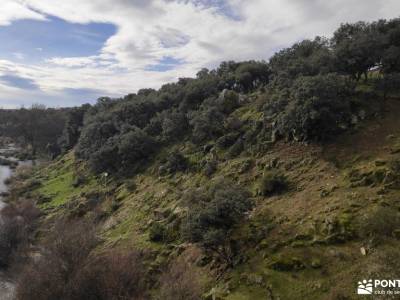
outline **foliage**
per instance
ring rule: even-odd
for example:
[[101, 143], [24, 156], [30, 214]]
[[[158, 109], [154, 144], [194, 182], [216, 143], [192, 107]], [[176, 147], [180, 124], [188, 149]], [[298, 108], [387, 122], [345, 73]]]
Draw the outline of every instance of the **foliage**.
[[81, 132], [82, 128], [84, 125], [84, 117], [86, 113], [89, 109], [91, 105], [85, 104], [80, 107], [72, 108], [69, 112], [68, 110], [66, 117], [66, 121], [63, 130], [62, 135], [59, 139], [58, 143], [64, 152], [69, 150], [73, 148], [77, 143], [79, 139]]
[[227, 154], [229, 158], [234, 158], [241, 154], [241, 153], [244, 149], [244, 142], [242, 139], [238, 139], [229, 149]]
[[271, 102], [267, 103], [266, 108], [266, 114], [276, 120], [274, 128], [280, 135], [287, 138], [301, 141], [308, 140], [326, 140], [334, 136], [339, 132], [350, 126], [352, 109], [351, 102], [351, 97], [353, 94], [354, 86], [342, 76], [332, 73], [329, 74], [313, 76], [303, 76], [296, 79], [293, 85], [288, 91], [287, 97], [283, 97], [276, 100], [279, 103]]
[[270, 60], [270, 64], [273, 74], [277, 77], [285, 77], [293, 79], [299, 76], [314, 76], [320, 74], [325, 74], [334, 71], [334, 58], [328, 46], [328, 40], [318, 37], [313, 40], [307, 40], [294, 44], [292, 47], [284, 49], [275, 54]]
[[154, 140], [150, 137], [142, 130], [138, 128], [133, 128], [119, 136], [118, 146], [118, 156], [121, 160], [121, 166], [123, 170], [127, 170], [133, 165], [139, 161], [145, 159], [155, 151], [155, 144]]
[[284, 175], [277, 171], [269, 171], [265, 173], [261, 179], [259, 186], [260, 190], [260, 193], [264, 196], [270, 196], [274, 194], [280, 193], [284, 191], [288, 188], [288, 181], [286, 177]]
[[249, 196], [248, 192], [230, 182], [221, 180], [215, 183], [207, 189], [192, 191], [188, 192], [185, 200], [188, 206], [188, 214], [182, 225], [182, 230], [183, 238], [191, 242], [198, 243], [207, 251], [212, 251], [217, 254], [226, 263], [230, 264], [235, 254], [231, 244], [231, 233], [234, 227], [241, 222], [244, 217], [246, 212], [250, 210], [252, 205]]
[[46, 148], [50, 145], [57, 145], [57, 140], [61, 135], [64, 127], [66, 115], [69, 109], [61, 109], [47, 108], [43, 105], [35, 104], [30, 109], [23, 108], [16, 110], [0, 110], [0, 135], [11, 138], [15, 141], [30, 149], [33, 155], [46, 153]]
[[[155, 150], [155, 141], [141, 129], [137, 127], [123, 128], [118, 136], [111, 134], [117, 132], [116, 128], [111, 123], [98, 124], [86, 128], [82, 134], [81, 143], [76, 153], [81, 157], [89, 160], [92, 170], [98, 173], [106, 171], [115, 173], [118, 172], [126, 172], [133, 168], [137, 163], [147, 159]], [[90, 145], [94, 135], [98, 136], [99, 140]]]
[[102, 96], [94, 106], [86, 105], [71, 109], [49, 109], [37, 104], [30, 109], [0, 111], [0, 133], [21, 140], [32, 148], [32, 152], [48, 150], [52, 158], [61, 152], [75, 148], [77, 158], [87, 161], [94, 172], [110, 172], [122, 175], [136, 170], [139, 165], [145, 165], [160, 148], [182, 140], [190, 140], [198, 146], [218, 139], [218, 147], [225, 149], [230, 148], [228, 156], [235, 157], [254, 140], [258, 133], [247, 133], [251, 136], [241, 141], [233, 141], [236, 135], [244, 136], [242, 130], [251, 126], [250, 121], [231, 122], [236, 117], [234, 113], [242, 105], [241, 99], [251, 102], [255, 93], [263, 93], [262, 98], [266, 101], [263, 132], [271, 134], [273, 140], [282, 137], [292, 140], [307, 141], [323, 141], [333, 137], [350, 126], [354, 107], [352, 100], [354, 83], [364, 75], [366, 80], [372, 70], [383, 78], [376, 84], [385, 96], [398, 89], [396, 77], [400, 70], [400, 18], [369, 23], [342, 24], [336, 31], [332, 39], [317, 37], [312, 40], [304, 40], [278, 52], [267, 61], [222, 62], [215, 70], [201, 69], [194, 78], [181, 78], [176, 82], [163, 85], [160, 89], [144, 89], [117, 99]]
[[362, 74], [367, 74], [368, 70], [377, 64], [380, 48], [380, 36], [375, 31], [373, 27], [364, 22], [359, 22], [354, 24], [342, 24], [334, 34], [334, 36], [332, 40], [334, 52], [337, 59], [339, 70], [345, 73], [352, 75], [355, 79], [359, 80]]
[[239, 137], [240, 134], [236, 132], [231, 132], [221, 137], [216, 141], [216, 145], [221, 149], [225, 149], [231, 146], [236, 142]]
[[167, 233], [165, 226], [157, 222], [154, 222], [151, 226], [149, 230], [149, 239], [154, 242], [160, 242], [165, 240]]
[[185, 171], [188, 168], [189, 164], [188, 160], [179, 152], [178, 151], [174, 151], [169, 154], [168, 155], [161, 167], [164, 173], [168, 173], [170, 174], [172, 173]]
[[192, 127], [192, 139], [194, 143], [198, 144], [203, 143], [211, 139], [219, 137], [223, 132], [223, 121], [224, 117], [222, 113], [215, 107], [208, 107], [203, 110], [193, 115], [189, 123]]

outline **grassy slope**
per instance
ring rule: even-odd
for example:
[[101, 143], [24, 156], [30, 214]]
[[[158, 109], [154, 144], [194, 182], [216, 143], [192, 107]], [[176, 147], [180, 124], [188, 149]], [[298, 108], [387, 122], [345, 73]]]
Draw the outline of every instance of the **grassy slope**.
[[[376, 167], [376, 160], [387, 161], [400, 158], [400, 154], [392, 154], [400, 142], [400, 103], [391, 100], [387, 116], [383, 120], [366, 122], [357, 132], [346, 134], [330, 145], [318, 146], [279, 143], [261, 153], [250, 154], [246, 150], [238, 158], [225, 160], [222, 151], [217, 173], [213, 177], [223, 176], [229, 178], [253, 191], [256, 207], [246, 223], [236, 230], [236, 235], [242, 242], [244, 261], [213, 284], [222, 296], [232, 300], [245, 299], [266, 299], [278, 296], [282, 299], [326, 299], [329, 294], [342, 294], [354, 299], [359, 298], [355, 293], [356, 283], [367, 275], [381, 272], [380, 266], [385, 263], [383, 257], [400, 246], [400, 242], [394, 239], [386, 239], [365, 256], [361, 255], [360, 248], [368, 246], [360, 238], [350, 238], [342, 243], [328, 242], [322, 228], [332, 221], [345, 234], [355, 231], [362, 217], [377, 206], [384, 205], [399, 210], [397, 198], [400, 191], [383, 189], [381, 184], [366, 186], [351, 186], [349, 174], [356, 169], [365, 172], [386, 166]], [[145, 173], [123, 182], [105, 182], [98, 178], [90, 178], [83, 184], [73, 188], [74, 177], [84, 170], [74, 168], [73, 154], [69, 154], [36, 174], [42, 184], [35, 192], [50, 197], [51, 201], [40, 205], [52, 217], [71, 213], [90, 214], [89, 199], [97, 197], [103, 218], [104, 247], [140, 247], [152, 249], [157, 258], [153, 264], [156, 268], [180, 251], [179, 241], [163, 244], [149, 242], [148, 230], [151, 223], [156, 221], [167, 224], [173, 215], [181, 215], [180, 199], [183, 192], [190, 188], [209, 184], [210, 179], [195, 171], [160, 178], [157, 174], [157, 160]], [[291, 189], [284, 194], [267, 198], [256, 195], [258, 181], [271, 161], [277, 161], [278, 168], [289, 178]], [[304, 266], [300, 270], [282, 271], [274, 270], [270, 265], [275, 262], [293, 262], [294, 259]], [[183, 151], [192, 162], [197, 162], [203, 155], [192, 148], [188, 142], [174, 146]], [[249, 106], [235, 112], [240, 118], [262, 118]], [[133, 180], [136, 186], [131, 188]]]

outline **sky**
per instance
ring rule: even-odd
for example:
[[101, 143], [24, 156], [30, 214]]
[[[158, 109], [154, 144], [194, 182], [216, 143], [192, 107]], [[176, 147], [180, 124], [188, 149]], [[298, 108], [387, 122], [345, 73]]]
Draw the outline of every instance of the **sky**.
[[37, 103], [53, 107], [75, 106], [85, 103], [94, 103], [99, 96], [117, 97], [134, 92], [142, 88], [159, 88], [162, 84], [175, 81], [180, 77], [193, 77], [202, 67], [213, 68], [223, 61], [229, 60], [268, 59], [273, 53], [298, 41], [318, 35], [329, 37], [341, 23], [395, 18], [400, 16], [400, 0], [174, 0], [0, 0], [0, 108], [24, 107]]

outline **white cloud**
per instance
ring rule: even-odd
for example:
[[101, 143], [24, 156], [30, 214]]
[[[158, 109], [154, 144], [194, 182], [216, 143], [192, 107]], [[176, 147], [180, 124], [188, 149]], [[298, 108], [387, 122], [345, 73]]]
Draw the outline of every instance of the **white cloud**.
[[21, 19], [25, 19], [46, 20], [45, 16], [34, 11], [26, 6], [22, 1], [10, 0], [2, 0], [0, 6], [0, 26], [9, 25], [13, 21]]
[[[54, 15], [67, 21], [78, 23], [105, 22], [117, 25], [118, 31], [105, 42], [100, 54], [86, 57], [55, 57], [32, 66], [9, 61], [0, 61], [0, 71], [10, 71], [35, 81], [40, 88], [47, 93], [61, 91], [66, 88], [83, 89], [100, 89], [109, 94], [122, 94], [131, 92], [144, 87], [157, 87], [178, 77], [192, 76], [202, 67], [214, 67], [223, 60], [266, 59], [278, 49], [289, 45], [304, 38], [311, 38], [317, 35], [330, 35], [340, 23], [397, 17], [400, 10], [400, 2], [396, 0], [247, 0], [226, 0], [225, 7], [229, 6], [229, 14], [222, 13], [220, 8], [211, 5], [202, 5], [200, 0], [150, 0], [28, 0], [22, 1], [2, 0], [0, 7], [0, 25], [6, 25], [15, 20], [25, 18], [44, 20], [46, 15]], [[146, 66], [155, 65], [164, 57], [172, 57], [183, 62], [173, 70], [162, 72], [146, 71]], [[236, 18], [229, 18], [230, 13]]]

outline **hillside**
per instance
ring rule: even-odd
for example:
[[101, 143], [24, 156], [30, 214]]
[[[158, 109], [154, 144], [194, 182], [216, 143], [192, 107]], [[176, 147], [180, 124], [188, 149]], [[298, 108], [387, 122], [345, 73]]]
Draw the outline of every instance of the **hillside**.
[[[400, 182], [396, 168], [400, 160], [400, 121], [397, 116], [400, 112], [400, 101], [393, 98], [388, 104], [388, 111], [383, 119], [366, 121], [356, 130], [343, 135], [333, 142], [322, 146], [282, 142], [267, 147], [255, 155], [246, 151], [234, 159], [227, 159], [224, 152], [218, 153], [218, 170], [210, 177], [193, 170], [162, 176], [158, 174], [158, 166], [167, 153], [162, 153], [142, 174], [121, 181], [90, 177], [83, 183], [76, 185], [76, 178], [83, 171], [75, 166], [72, 153], [67, 154], [50, 165], [35, 172], [34, 179], [37, 183], [30, 193], [40, 195], [41, 207], [47, 216], [42, 225], [43, 231], [55, 219], [63, 215], [72, 216], [84, 216], [92, 213], [91, 204], [99, 202], [97, 207], [104, 244], [101, 248], [128, 247], [151, 249], [154, 260], [151, 264], [151, 268], [161, 268], [179, 255], [195, 261], [197, 265], [202, 265], [203, 256], [194, 245], [187, 244], [173, 237], [166, 241], [153, 242], [148, 238], [152, 224], [159, 224], [176, 231], [175, 221], [185, 215], [181, 195], [190, 189], [209, 185], [220, 177], [228, 178], [251, 189], [255, 205], [243, 224], [235, 229], [234, 236], [240, 243], [240, 256], [233, 269], [225, 271], [219, 270], [216, 265], [208, 264], [200, 269], [209, 280], [209, 286], [225, 299], [300, 299], [325, 299], [330, 295], [335, 299], [341, 295], [356, 299], [355, 290], [357, 281], [366, 277], [390, 277], [396, 270], [396, 252], [400, 243], [397, 238], [398, 223], [392, 228], [386, 223], [387, 219], [398, 219], [398, 186]], [[261, 196], [258, 191], [260, 180], [265, 173], [278, 171], [286, 176], [289, 186], [286, 192], [268, 197]], [[194, 163], [203, 154], [186, 142], [174, 144], [170, 151], [177, 148]], [[252, 115], [250, 104], [236, 112], [241, 119]], [[377, 236], [368, 236], [369, 230], [377, 230]], [[361, 248], [365, 248], [366, 255], [362, 254]]]
[[0, 252], [1, 264], [23, 270], [17, 280], [17, 299], [146, 299], [181, 300], [216, 299], [357, 299], [357, 282], [372, 278], [395, 278], [400, 264], [396, 261], [400, 240], [400, 219], [398, 199], [400, 186], [400, 109], [398, 55], [384, 49], [398, 47], [399, 19], [369, 23], [343, 24], [330, 41], [320, 37], [298, 43], [277, 53], [267, 62], [224, 62], [216, 70], [201, 69], [196, 78], [182, 78], [178, 82], [164, 85], [159, 90], [145, 89], [118, 99], [100, 98], [96, 104], [68, 110], [62, 135], [57, 138], [57, 151], [48, 153], [53, 159], [31, 169], [20, 169], [10, 183], [9, 207], [2, 214], [11, 229], [2, 234], [7, 237], [16, 231], [18, 239]]

